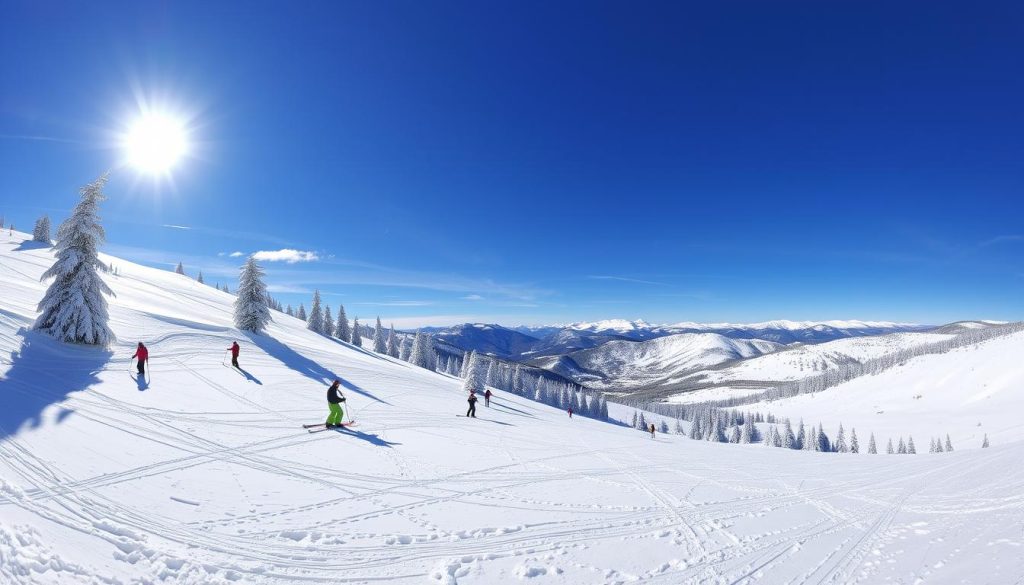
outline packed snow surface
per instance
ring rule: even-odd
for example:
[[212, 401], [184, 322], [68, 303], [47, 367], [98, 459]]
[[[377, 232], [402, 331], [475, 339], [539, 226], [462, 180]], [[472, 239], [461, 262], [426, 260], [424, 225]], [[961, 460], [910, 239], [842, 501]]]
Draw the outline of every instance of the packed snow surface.
[[[232, 296], [179, 275], [117, 261], [120, 276], [104, 275], [117, 297], [110, 300], [111, 326], [120, 341], [108, 351], [63, 345], [28, 331], [45, 285], [38, 278], [52, 260], [51, 252], [3, 234], [0, 245], [0, 584], [187, 583], [616, 583], [1015, 583], [1024, 572], [1021, 443], [935, 455], [895, 456], [820, 454], [650, 436], [628, 428], [576, 417], [500, 391], [478, 420], [456, 417], [466, 406], [459, 381], [310, 333], [297, 319], [276, 314], [266, 336], [244, 336], [231, 327]], [[350, 431], [308, 433], [299, 425], [324, 420], [326, 383], [342, 378], [349, 413], [358, 423]], [[148, 382], [130, 376], [128, 359], [138, 339], [149, 343], [152, 376]], [[224, 352], [235, 338], [242, 342], [241, 372], [222, 364]]]

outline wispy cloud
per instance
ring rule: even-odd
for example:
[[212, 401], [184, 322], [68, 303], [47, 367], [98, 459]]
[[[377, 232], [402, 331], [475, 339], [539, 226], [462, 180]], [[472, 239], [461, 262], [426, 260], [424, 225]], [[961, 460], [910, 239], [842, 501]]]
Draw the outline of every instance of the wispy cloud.
[[[253, 258], [259, 261], [276, 262], [284, 262], [290, 264], [302, 262], [314, 262], [320, 259], [317, 253], [312, 251], [304, 251], [286, 248], [274, 251], [258, 251], [253, 254]], [[240, 254], [236, 252], [231, 255]]]
[[436, 303], [429, 301], [407, 300], [398, 300], [396, 301], [372, 302], [353, 302], [352, 305], [375, 306], [406, 307], [417, 307], [434, 305]]
[[244, 253], [240, 251], [234, 251], [227, 255], [230, 257], [235, 258], [244, 256]]
[[627, 277], [604, 275], [591, 275], [586, 278], [597, 280], [607, 280], [642, 284], [658, 286], [673, 286], [668, 283], [646, 280]]
[[480, 301], [484, 300], [484, 297], [478, 294], [472, 294], [465, 296], [461, 297], [462, 300], [476, 301]]
[[161, 227], [170, 229], [183, 230], [191, 230], [192, 228], [188, 226], [177, 225], [173, 224], [161, 224]]
[[285, 284], [268, 284], [267, 287], [268, 292], [283, 294], [287, 293], [304, 294], [312, 294], [313, 291], [307, 288], [298, 286], [293, 286]]

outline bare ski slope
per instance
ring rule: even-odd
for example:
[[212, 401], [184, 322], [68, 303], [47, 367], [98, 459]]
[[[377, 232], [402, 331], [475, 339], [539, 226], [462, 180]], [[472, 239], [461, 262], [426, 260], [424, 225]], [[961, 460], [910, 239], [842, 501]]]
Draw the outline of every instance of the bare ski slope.
[[[45, 287], [37, 279], [50, 261], [49, 252], [0, 235], [0, 553], [0, 583], [257, 583], [773, 583], [1015, 583], [1024, 573], [1021, 551], [1024, 504], [1020, 443], [933, 456], [843, 456], [698, 442], [672, 436], [655, 439], [628, 429], [579, 418], [500, 392], [478, 421], [454, 416], [466, 408], [458, 381], [311, 334], [296, 320], [277, 314], [267, 337], [247, 338], [231, 328], [231, 296], [177, 275], [116, 261], [122, 276], [107, 278], [118, 297], [110, 301], [113, 327], [120, 340], [109, 352], [65, 346], [24, 330]], [[342, 377], [357, 426], [349, 432], [306, 433], [299, 425], [324, 419], [326, 381]], [[138, 384], [128, 373], [128, 360], [138, 339], [147, 341], [152, 353], [152, 382]], [[231, 339], [242, 340], [241, 373], [221, 364]]]

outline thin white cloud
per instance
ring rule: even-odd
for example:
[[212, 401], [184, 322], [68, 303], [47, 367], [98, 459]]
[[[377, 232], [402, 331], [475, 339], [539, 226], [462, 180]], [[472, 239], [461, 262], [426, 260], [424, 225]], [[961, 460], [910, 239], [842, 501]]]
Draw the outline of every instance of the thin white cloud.
[[471, 294], [460, 298], [464, 300], [475, 301], [480, 301], [484, 300], [484, 297], [480, 295], [476, 294]]
[[350, 304], [354, 305], [377, 306], [408, 307], [432, 306], [434, 303], [430, 301], [404, 300], [398, 300], [396, 301], [374, 302], [354, 302]]
[[230, 257], [235, 258], [244, 256], [244, 253], [240, 251], [234, 251], [227, 255]]
[[662, 286], [672, 286], [667, 283], [618, 276], [602, 275], [591, 275], [587, 278], [597, 280], [609, 280], [634, 283], [651, 285]]
[[304, 251], [286, 248], [281, 250], [271, 251], [258, 251], [253, 254], [253, 258], [259, 261], [276, 262], [284, 262], [290, 264], [302, 262], [311, 262], [318, 261], [319, 257], [316, 252], [310, 251]]
[[267, 287], [268, 292], [277, 293], [311, 294], [313, 291], [305, 287], [282, 284], [268, 284]]
[[161, 227], [172, 229], [181, 230], [191, 230], [192, 228], [188, 226], [177, 225], [173, 224], [162, 224]]

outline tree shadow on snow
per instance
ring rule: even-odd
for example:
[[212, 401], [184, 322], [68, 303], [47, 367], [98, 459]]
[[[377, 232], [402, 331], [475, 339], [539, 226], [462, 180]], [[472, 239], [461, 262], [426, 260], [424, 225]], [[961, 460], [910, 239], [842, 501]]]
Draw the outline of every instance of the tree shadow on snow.
[[401, 445], [401, 443], [392, 442], [382, 439], [377, 435], [361, 432], [350, 427], [342, 427], [334, 430], [337, 432], [355, 437], [365, 441], [375, 446], [378, 446], [390, 448], [397, 445]]
[[[10, 367], [0, 379], [0, 439], [6, 438], [21, 429], [39, 427], [43, 421], [42, 413], [51, 405], [62, 402], [71, 393], [83, 390], [99, 382], [97, 375], [111, 359], [112, 353], [104, 348], [61, 343], [46, 335], [22, 328], [16, 333], [21, 339], [20, 348], [10, 354]], [[53, 424], [60, 424], [73, 412], [65, 407], [53, 419]]]
[[32, 240], [24, 240], [18, 247], [14, 248], [14, 251], [20, 251], [33, 250], [45, 248], [51, 248], [53, 244], [41, 242], [37, 242]]
[[281, 342], [269, 336], [244, 332], [247, 338], [255, 345], [271, 356], [277, 359], [289, 368], [302, 374], [311, 379], [323, 384], [328, 385], [336, 379], [340, 380], [343, 387], [377, 402], [385, 404], [390, 404], [350, 382], [314, 361], [300, 354]]

